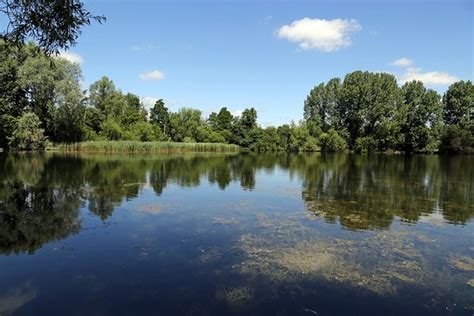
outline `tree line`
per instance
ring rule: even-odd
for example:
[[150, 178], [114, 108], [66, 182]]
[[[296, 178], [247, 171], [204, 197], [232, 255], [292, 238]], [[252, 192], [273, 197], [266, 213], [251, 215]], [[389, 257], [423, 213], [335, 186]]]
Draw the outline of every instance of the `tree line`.
[[235, 116], [225, 107], [204, 118], [201, 110], [185, 107], [175, 112], [170, 111], [163, 100], [159, 99], [148, 112], [138, 95], [123, 92], [108, 78], [104, 76], [84, 90], [81, 85], [82, 76], [80, 65], [46, 54], [32, 43], [16, 47], [0, 40], [0, 148], [16, 150], [41, 150], [49, 143], [67, 143], [100, 140], [122, 140], [224, 143], [235, 144], [254, 151], [342, 151], [349, 150], [361, 152], [378, 151], [429, 152], [472, 152], [474, 147], [474, 87], [471, 81], [462, 81], [452, 84], [442, 98], [436, 91], [427, 88], [419, 81], [409, 82], [400, 87], [392, 74], [355, 71], [346, 75], [344, 79], [334, 78], [313, 88], [304, 102], [304, 119], [299, 122], [263, 128], [257, 124], [257, 111], [253, 108], [246, 108], [240, 116]]

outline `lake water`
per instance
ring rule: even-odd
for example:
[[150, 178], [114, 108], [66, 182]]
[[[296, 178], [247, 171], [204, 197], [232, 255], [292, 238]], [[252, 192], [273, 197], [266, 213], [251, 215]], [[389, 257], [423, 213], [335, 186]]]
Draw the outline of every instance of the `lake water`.
[[0, 315], [7, 315], [357, 315], [474, 315], [474, 156], [328, 155], [247, 154], [233, 155], [158, 155], [153, 156], [105, 155], [70, 156], [47, 154], [2, 155], [0, 159]]

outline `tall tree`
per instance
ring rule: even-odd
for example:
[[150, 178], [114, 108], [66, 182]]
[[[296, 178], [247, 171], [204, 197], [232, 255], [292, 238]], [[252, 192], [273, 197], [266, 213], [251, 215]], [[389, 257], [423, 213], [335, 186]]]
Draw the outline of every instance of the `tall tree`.
[[204, 123], [201, 118], [201, 111], [195, 109], [189, 108], [182, 108], [176, 113], [171, 113], [170, 118], [170, 134], [173, 141], [196, 141], [198, 138], [198, 128]]
[[108, 117], [112, 117], [119, 118], [123, 113], [127, 105], [127, 102], [120, 91], [116, 89], [116, 87], [112, 80], [105, 76], [102, 77], [102, 78], [90, 85], [89, 92], [89, 101], [90, 105], [98, 109], [102, 115], [104, 119]]
[[460, 81], [451, 85], [443, 97], [443, 118], [445, 126], [441, 139], [441, 151], [448, 152], [474, 152], [474, 84], [470, 81]]
[[470, 81], [460, 81], [451, 85], [443, 97], [443, 115], [444, 123], [448, 125], [460, 124], [466, 126], [472, 124], [474, 120], [474, 84]]
[[314, 125], [317, 129], [314, 133], [318, 133], [318, 130], [327, 131], [332, 126], [338, 125], [339, 120], [337, 111], [341, 88], [341, 83], [339, 78], [332, 78], [326, 85], [322, 83], [312, 89], [304, 102], [304, 116], [307, 122]]
[[63, 59], [57, 62], [57, 69], [61, 71], [62, 75], [60, 79], [55, 84], [55, 89], [54, 106], [55, 106], [53, 119], [54, 123], [54, 133], [52, 140], [56, 142], [73, 142], [82, 141], [85, 137], [85, 125], [84, 121], [85, 113], [85, 107], [84, 103], [85, 97], [80, 85], [80, 81], [82, 77], [79, 65], [71, 63]]
[[217, 129], [221, 131], [226, 130], [231, 130], [232, 126], [233, 117], [226, 107], [223, 107], [219, 112], [216, 117], [217, 121]]
[[156, 125], [160, 128], [162, 133], [167, 136], [171, 135], [170, 134], [170, 115], [168, 109], [165, 105], [163, 99], [158, 99], [155, 103], [153, 107], [150, 111], [150, 121], [151, 123]]
[[392, 137], [397, 133], [394, 118], [399, 105], [399, 90], [396, 79], [393, 75], [384, 73], [374, 73], [357, 71], [346, 75], [344, 80], [338, 109], [342, 124], [347, 128], [348, 136], [348, 142], [351, 149], [366, 150], [384, 150], [394, 146], [395, 141]]
[[414, 152], [427, 150], [427, 146], [431, 143], [435, 142], [436, 133], [440, 123], [441, 109], [440, 97], [435, 91], [425, 88], [422, 82], [418, 81], [413, 81], [405, 84], [401, 87], [402, 100], [403, 104], [400, 110], [401, 115], [400, 128], [402, 145], [401, 143], [401, 149], [406, 152]]
[[240, 145], [245, 147], [249, 147], [255, 142], [255, 138], [257, 134], [256, 130], [257, 128], [257, 111], [253, 108], [245, 109], [240, 117], [234, 119], [233, 127], [232, 142]]
[[142, 122], [146, 122], [147, 113], [141, 102], [139, 97], [136, 95], [131, 93], [127, 93], [124, 97], [126, 104], [126, 106], [121, 116], [120, 120], [123, 126], [128, 128], [133, 125]]

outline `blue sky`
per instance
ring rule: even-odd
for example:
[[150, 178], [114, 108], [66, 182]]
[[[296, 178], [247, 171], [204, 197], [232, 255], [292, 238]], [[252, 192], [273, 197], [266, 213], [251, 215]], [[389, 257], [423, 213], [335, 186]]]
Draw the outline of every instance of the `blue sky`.
[[410, 79], [421, 79], [428, 86], [442, 93], [453, 80], [473, 80], [473, 1], [210, 1], [144, 1], [90, 0], [85, 3], [93, 13], [106, 15], [108, 21], [102, 25], [94, 24], [84, 29], [78, 43], [65, 56], [80, 58], [86, 86], [105, 75], [109, 76], [122, 91], [136, 93], [148, 104], [159, 97], [165, 99], [171, 111], [186, 106], [201, 109], [205, 115], [226, 105], [235, 114], [247, 107], [255, 107], [258, 111], [258, 122], [264, 126], [281, 124], [302, 119], [304, 99], [313, 86], [334, 77], [342, 77], [353, 70], [387, 71], [396, 75], [400, 82]]

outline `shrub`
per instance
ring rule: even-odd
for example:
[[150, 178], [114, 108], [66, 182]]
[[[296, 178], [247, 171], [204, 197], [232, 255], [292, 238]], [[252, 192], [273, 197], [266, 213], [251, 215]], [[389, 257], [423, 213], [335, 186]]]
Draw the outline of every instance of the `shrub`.
[[303, 146], [302, 151], [311, 152], [315, 152], [320, 150], [316, 138], [309, 136], [306, 140]]
[[119, 140], [123, 137], [123, 132], [119, 124], [112, 119], [108, 118], [108, 119], [104, 121], [101, 125], [101, 129], [100, 135], [104, 137], [109, 140]]
[[359, 152], [365, 153], [373, 151], [377, 149], [377, 142], [374, 138], [370, 136], [365, 136], [367, 137], [360, 137], [356, 139], [355, 145], [355, 149], [358, 153]]
[[457, 125], [446, 126], [443, 132], [441, 138], [440, 151], [446, 153], [458, 153], [462, 152], [469, 153], [474, 153], [474, 134], [472, 131], [474, 127], [470, 129], [463, 129]]
[[155, 132], [153, 128], [150, 123], [144, 122], [139, 122], [130, 126], [130, 129], [127, 134], [131, 134], [131, 137], [125, 139], [131, 140], [144, 141], [152, 141], [156, 140]]
[[320, 143], [321, 151], [326, 152], [339, 152], [347, 150], [347, 143], [344, 138], [339, 135], [334, 129], [330, 129], [327, 133], [322, 133], [320, 137]]
[[9, 144], [12, 149], [17, 150], [23, 151], [40, 150], [45, 148], [46, 142], [46, 138], [44, 135], [44, 130], [40, 126], [41, 122], [37, 115], [31, 112], [27, 112], [18, 119], [16, 128], [9, 139]]

